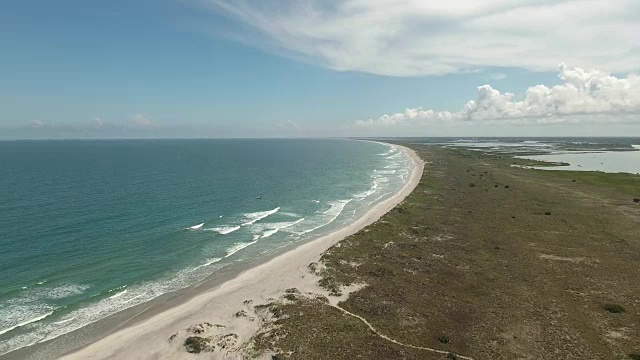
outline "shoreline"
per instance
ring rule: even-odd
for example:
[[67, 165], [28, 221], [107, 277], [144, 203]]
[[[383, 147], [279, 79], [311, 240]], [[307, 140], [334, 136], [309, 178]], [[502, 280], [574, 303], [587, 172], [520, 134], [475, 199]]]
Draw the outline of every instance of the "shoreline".
[[522, 170], [511, 166], [528, 162], [501, 155], [491, 156], [468, 150], [444, 148], [437, 145], [410, 144], [429, 164], [428, 173], [405, 201], [377, 222], [333, 247], [322, 256], [322, 287], [338, 295], [347, 285], [366, 284], [364, 288], [338, 304], [319, 297], [289, 294], [270, 302], [267, 312], [274, 317], [251, 342], [261, 351], [271, 351], [275, 358], [308, 359], [400, 359], [447, 358], [452, 359], [537, 358], [637, 359], [640, 355], [640, 339], [636, 334], [640, 321], [637, 259], [640, 254], [640, 180], [628, 174]]
[[254, 260], [255, 265], [234, 275], [222, 274], [212, 279], [217, 283], [214, 287], [203, 282], [175, 298], [146, 309], [125, 321], [112, 331], [90, 343], [62, 354], [63, 359], [90, 358], [103, 358], [119, 356], [134, 357], [150, 357], [157, 356], [174, 358], [189, 355], [181, 345], [171, 344], [166, 340], [174, 333], [197, 323], [206, 322], [228, 324], [227, 330], [233, 329], [239, 336], [239, 342], [247, 342], [257, 329], [257, 324], [241, 319], [234, 318], [234, 314], [243, 309], [243, 303], [250, 299], [254, 304], [264, 303], [271, 298], [276, 298], [288, 288], [294, 287], [304, 290], [320, 292], [311, 276], [307, 268], [309, 263], [317, 261], [326, 250], [348, 236], [358, 232], [378, 219], [401, 202], [411, 193], [421, 178], [424, 163], [414, 151], [401, 145], [385, 144], [399, 147], [412, 163], [410, 176], [404, 186], [391, 197], [375, 205], [353, 223], [335, 231], [308, 242], [275, 250], [273, 256]]

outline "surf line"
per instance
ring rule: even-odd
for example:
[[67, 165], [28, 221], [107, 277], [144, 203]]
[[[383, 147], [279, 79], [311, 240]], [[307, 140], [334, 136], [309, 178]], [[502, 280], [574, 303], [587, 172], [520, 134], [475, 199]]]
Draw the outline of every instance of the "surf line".
[[0, 335], [4, 334], [17, 328], [36, 322], [41, 320], [53, 314], [53, 311], [52, 311], [48, 313], [37, 317], [17, 324], [11, 327], [4, 329], [0, 330]]

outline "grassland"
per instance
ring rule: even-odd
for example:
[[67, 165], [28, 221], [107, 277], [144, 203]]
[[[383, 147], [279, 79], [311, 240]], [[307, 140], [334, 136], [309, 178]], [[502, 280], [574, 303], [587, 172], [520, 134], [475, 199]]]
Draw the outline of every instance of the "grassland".
[[257, 353], [272, 352], [275, 358], [306, 359], [635, 359], [640, 358], [640, 206], [633, 198], [640, 198], [640, 178], [633, 175], [533, 170], [512, 167], [521, 162], [508, 156], [417, 145], [411, 145], [427, 163], [421, 182], [406, 200], [376, 223], [339, 243], [324, 254], [321, 267], [311, 266], [321, 277], [320, 284], [334, 295], [339, 295], [344, 285], [367, 284], [336, 307], [325, 298], [304, 296], [293, 291], [263, 308], [275, 319], [253, 340]]

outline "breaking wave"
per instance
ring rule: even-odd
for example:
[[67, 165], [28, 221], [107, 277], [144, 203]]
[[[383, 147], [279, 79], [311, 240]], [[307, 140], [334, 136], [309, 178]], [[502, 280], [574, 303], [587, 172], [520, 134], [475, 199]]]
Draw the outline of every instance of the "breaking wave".
[[46, 314], [35, 317], [31, 319], [26, 320], [10, 327], [3, 329], [0, 330], [0, 335], [1, 335], [8, 332], [20, 327], [42, 320], [51, 315], [55, 312], [51, 311], [47, 313]]
[[219, 227], [203, 229], [201, 230], [206, 231], [213, 231], [223, 235], [229, 234], [242, 228], [240, 227], [242, 226], [221, 226]]
[[242, 216], [249, 221], [242, 223], [242, 226], [246, 226], [251, 225], [267, 217], [276, 213], [280, 210], [280, 207], [277, 207], [277, 208], [267, 211], [248, 213]]

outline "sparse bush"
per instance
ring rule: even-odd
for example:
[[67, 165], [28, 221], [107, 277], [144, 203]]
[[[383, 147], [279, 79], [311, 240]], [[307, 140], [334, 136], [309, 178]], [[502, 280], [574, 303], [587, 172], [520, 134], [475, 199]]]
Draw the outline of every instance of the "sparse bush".
[[634, 360], [640, 360], [640, 353], [632, 353], [628, 354], [629, 359]]
[[606, 310], [611, 313], [624, 313], [626, 310], [621, 306], [617, 304], [606, 304], [602, 307]]
[[451, 341], [450, 340], [447, 336], [440, 336], [438, 339], [439, 342], [443, 344], [447, 344]]
[[477, 186], [473, 183], [470, 183], [469, 186], [470, 187], [474, 187]]
[[271, 306], [269, 309], [272, 314], [275, 318], [279, 318], [282, 317], [283, 313], [282, 309], [276, 306]]
[[458, 356], [454, 353], [448, 353], [447, 358], [451, 360], [457, 360], [458, 358]]
[[550, 212], [546, 211], [548, 212], [543, 213], [548, 216], [549, 215], [551, 215], [551, 212]]
[[632, 200], [636, 203], [640, 203], [640, 198], [635, 198]]
[[191, 336], [186, 339], [184, 343], [187, 352], [191, 353], [198, 354], [202, 352], [209, 352], [214, 350], [216, 348], [212, 345], [210, 345], [211, 339], [203, 337], [195, 336]]
[[505, 185], [505, 189], [508, 189], [510, 186], [509, 185]]

